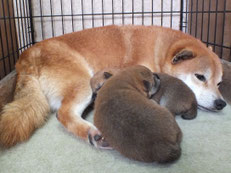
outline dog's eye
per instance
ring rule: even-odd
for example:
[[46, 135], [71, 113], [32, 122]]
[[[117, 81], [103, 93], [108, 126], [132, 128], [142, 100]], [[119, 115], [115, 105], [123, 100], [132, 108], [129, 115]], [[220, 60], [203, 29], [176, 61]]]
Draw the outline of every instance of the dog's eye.
[[205, 82], [206, 80], [205, 76], [204, 75], [196, 74], [195, 75], [197, 78], [198, 79], [201, 81]]
[[219, 87], [221, 83], [220, 81], [217, 85]]

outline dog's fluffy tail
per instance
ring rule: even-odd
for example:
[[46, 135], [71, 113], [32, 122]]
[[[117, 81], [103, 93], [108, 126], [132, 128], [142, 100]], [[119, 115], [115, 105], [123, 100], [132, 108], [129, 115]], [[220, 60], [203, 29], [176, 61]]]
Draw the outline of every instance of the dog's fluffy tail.
[[16, 89], [15, 91], [14, 98], [13, 102], [9, 103], [4, 106], [0, 116], [0, 144], [6, 147], [10, 147], [18, 143], [18, 142], [22, 142], [28, 139], [31, 135], [34, 130], [42, 125], [45, 121], [46, 117], [49, 113], [50, 109], [48, 102], [40, 87], [38, 79], [34, 77], [26, 75], [19, 75], [17, 79]]

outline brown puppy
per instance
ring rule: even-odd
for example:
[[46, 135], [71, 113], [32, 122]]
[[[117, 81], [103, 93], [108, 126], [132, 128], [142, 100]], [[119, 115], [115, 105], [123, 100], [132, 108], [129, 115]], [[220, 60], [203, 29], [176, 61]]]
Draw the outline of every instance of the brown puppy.
[[222, 82], [217, 85], [219, 85], [219, 89], [222, 95], [226, 101], [230, 104], [231, 104], [231, 90], [230, 92], [231, 86], [231, 63], [225, 60], [220, 61], [222, 62], [223, 71]]
[[134, 67], [129, 67], [122, 70], [108, 80], [99, 91], [95, 103], [95, 109], [94, 122], [96, 126], [101, 132], [111, 146], [127, 157], [130, 158], [141, 161], [150, 162], [168, 162], [173, 161], [179, 158], [181, 154], [180, 142], [181, 142], [182, 133], [173, 116], [166, 108], [160, 106], [149, 99], [151, 95], [155, 94], [157, 92], [159, 84], [159, 80], [158, 76], [153, 74], [150, 70], [142, 66], [132, 66]]
[[118, 72], [119, 72], [120, 69], [118, 68], [106, 68], [106, 69], [99, 71], [92, 77], [90, 81], [90, 85], [92, 89], [93, 94], [92, 95], [92, 101], [94, 101], [98, 90], [99, 90], [107, 79]]
[[[154, 100], [162, 106], [166, 107], [173, 115], [182, 115], [182, 118], [187, 119], [192, 119], [196, 117], [197, 113], [197, 102], [194, 94], [190, 88], [180, 80], [176, 78], [166, 74], [162, 73], [157, 73], [160, 78], [161, 83], [158, 92], [151, 98]], [[102, 86], [107, 79], [111, 76], [117, 73], [118, 73], [119, 69], [111, 69], [107, 68], [96, 73], [91, 79], [91, 85], [93, 93], [93, 98], [95, 99], [97, 92]]]
[[180, 80], [176, 78], [166, 74], [162, 73], [158, 73], [161, 82], [159, 91], [155, 94], [152, 98], [162, 106], [166, 107], [173, 115], [182, 115], [183, 120], [184, 119], [192, 119], [196, 117], [197, 113], [197, 102], [194, 94], [190, 88], [184, 83]]

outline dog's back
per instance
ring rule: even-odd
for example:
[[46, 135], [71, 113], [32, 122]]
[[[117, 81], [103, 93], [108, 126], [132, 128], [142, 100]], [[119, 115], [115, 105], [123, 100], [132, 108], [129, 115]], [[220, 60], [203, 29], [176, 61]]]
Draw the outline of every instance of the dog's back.
[[[95, 103], [95, 117], [94, 122], [108, 142], [112, 147], [116, 149], [122, 154], [130, 158], [141, 161], [150, 162], [167, 162], [176, 160], [180, 156], [181, 152], [180, 144], [181, 138], [181, 131], [174, 118], [168, 110], [160, 106], [147, 98], [146, 92], [140, 81], [139, 76], [135, 73], [129, 73], [130, 69], [119, 72], [117, 75], [110, 78], [99, 91]], [[153, 75], [147, 68], [141, 69]], [[142, 88], [142, 91], [136, 88]]]

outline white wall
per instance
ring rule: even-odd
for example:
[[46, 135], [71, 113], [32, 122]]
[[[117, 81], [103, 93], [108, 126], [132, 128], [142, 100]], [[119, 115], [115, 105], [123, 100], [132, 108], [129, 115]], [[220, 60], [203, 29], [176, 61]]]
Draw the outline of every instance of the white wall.
[[[92, 14], [92, 1], [93, 1], [93, 14], [102, 14], [102, 0], [87, 0], [83, 0], [83, 12], [81, 6], [81, 0], [51, 0], [51, 5], [49, 0], [32, 0], [33, 12], [33, 19], [35, 31], [35, 40], [38, 41], [49, 38], [53, 36], [58, 36], [64, 33], [68, 33], [88, 28], [92, 28], [94, 23], [94, 27], [103, 26], [103, 21], [104, 25], [108, 25], [113, 24], [112, 15], [104, 15], [104, 20], [102, 15], [93, 16], [88, 14]], [[124, 12], [129, 14], [124, 14], [124, 24], [132, 24], [132, 0], [107, 0], [103, 0], [104, 13], [112, 13], [112, 1], [113, 1], [114, 13], [120, 13], [122, 12], [122, 2], [124, 2]], [[152, 25], [152, 13], [151, 15], [152, 7], [152, 0], [144, 0], [143, 12], [149, 12], [148, 14], [144, 14], [144, 25]], [[173, 0], [173, 11], [177, 11], [177, 13], [173, 13], [173, 18], [172, 27], [179, 30], [180, 10], [180, 0]], [[134, 24], [142, 24], [142, 0], [134, 0], [134, 12], [138, 12], [140, 14], [134, 14]], [[154, 13], [153, 23], [156, 25], [161, 25], [161, 0], [153, 0], [153, 11], [157, 11], [160, 13]], [[170, 27], [170, 13], [163, 13], [163, 26]], [[171, 0], [163, 0], [163, 11], [170, 11], [171, 7]], [[51, 8], [53, 15], [61, 15], [61, 1], [62, 3], [63, 11], [63, 15], [68, 15], [63, 17], [63, 25], [62, 22], [62, 17], [57, 17], [53, 16], [53, 22], [54, 30], [53, 34], [52, 31]], [[123, 22], [121, 14], [118, 15], [114, 14], [114, 24], [122, 24]], [[72, 26], [71, 7], [71, 3], [72, 1], [73, 13], [75, 15], [80, 15], [73, 17], [73, 24]], [[84, 22], [82, 22], [82, 11], [83, 13]], [[42, 7], [42, 12], [40, 11], [40, 7]], [[44, 18], [41, 18], [41, 13]]]

